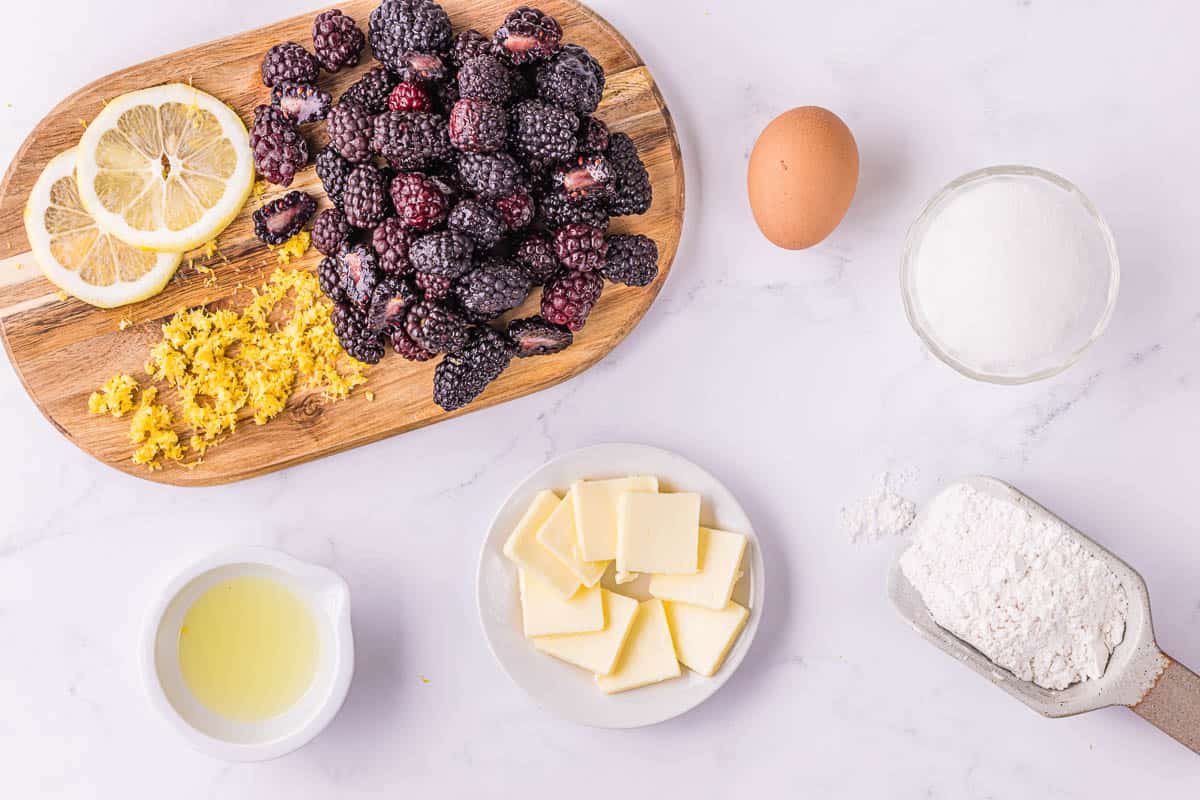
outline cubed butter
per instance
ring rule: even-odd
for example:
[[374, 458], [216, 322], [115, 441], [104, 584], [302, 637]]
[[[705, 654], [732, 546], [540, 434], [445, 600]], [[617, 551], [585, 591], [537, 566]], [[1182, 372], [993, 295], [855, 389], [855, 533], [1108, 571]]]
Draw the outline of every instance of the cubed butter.
[[576, 530], [573, 497], [570, 493], [561, 501], [537, 532], [536, 539], [556, 556], [585, 587], [594, 587], [599, 581], [608, 566], [609, 561], [585, 561], [580, 558]]
[[681, 675], [681, 670], [675, 652], [663, 604], [659, 599], [650, 599], [639, 604], [627, 644], [610, 675], [597, 674], [595, 679], [598, 687], [605, 693], [612, 694], [651, 685]]
[[692, 670], [702, 675], [712, 677], [720, 667], [745, 624], [749, 614], [747, 609], [732, 602], [719, 611], [683, 603], [667, 602], [665, 608], [678, 660]]
[[519, 573], [519, 580], [524, 632], [527, 637], [596, 632], [605, 629], [605, 620], [600, 587], [582, 589], [568, 599], [563, 599], [560, 594], [536, 577], [521, 569]]
[[503, 552], [522, 569], [539, 578], [565, 599], [571, 597], [581, 585], [581, 581], [551, 552], [536, 540], [536, 532], [546, 521], [561, 501], [553, 491], [542, 491], [536, 496], [504, 545]]
[[614, 582], [619, 585], [632, 582], [636, 580], [640, 577], [638, 573], [626, 572], [615, 572], [614, 577]]
[[746, 548], [747, 538], [740, 534], [702, 528], [699, 531], [699, 571], [693, 575], [654, 575], [650, 580], [649, 591], [652, 596], [665, 600], [701, 606], [716, 611], [722, 610], [729, 604], [735, 584], [740, 574], [739, 567]]
[[612, 671], [625, 645], [638, 611], [639, 602], [602, 588], [596, 587], [601, 594], [606, 624], [603, 630], [597, 632], [533, 638], [532, 642], [538, 650], [598, 674], [606, 674]]
[[618, 498], [616, 572], [633, 572], [657, 574], [694, 574], [698, 571], [699, 557], [699, 535], [700, 495], [692, 493], [651, 494], [647, 493], [625, 493]]
[[617, 500], [623, 494], [629, 492], [645, 492], [654, 493], [658, 491], [658, 478], [653, 476], [636, 476], [616, 479], [576, 482], [571, 489], [581, 558], [586, 561], [608, 561], [616, 558], [617, 546]]

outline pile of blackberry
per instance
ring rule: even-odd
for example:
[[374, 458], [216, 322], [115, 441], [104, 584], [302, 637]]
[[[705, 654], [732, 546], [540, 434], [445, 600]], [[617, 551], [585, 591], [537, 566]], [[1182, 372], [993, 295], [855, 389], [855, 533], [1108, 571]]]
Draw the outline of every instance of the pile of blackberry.
[[[548, 355], [568, 347], [598, 301], [607, 281], [644, 287], [657, 277], [658, 245], [643, 235], [608, 235], [610, 217], [646, 213], [652, 201], [649, 175], [630, 136], [611, 132], [595, 114], [604, 90], [605, 72], [584, 47], [563, 43], [560, 23], [537, 9], [523, 6], [511, 11], [491, 36], [470, 29], [454, 33], [447, 13], [433, 0], [385, 0], [371, 13], [365, 37], [351, 19], [335, 10], [324, 12], [314, 23], [315, 56], [294, 42], [273, 47], [262, 64], [263, 82], [273, 88], [272, 105], [259, 107], [251, 137], [257, 166], [266, 180], [286, 186], [309, 160], [300, 125], [323, 120], [330, 143], [316, 154], [316, 171], [333, 206], [319, 214], [312, 228], [313, 245], [325, 256], [318, 269], [322, 289], [336, 305], [335, 328], [347, 354], [370, 364], [380, 360], [388, 343], [403, 358], [420, 362], [443, 356], [434, 373], [434, 401], [451, 411], [469, 404], [518, 357]], [[377, 61], [334, 102], [314, 85], [319, 73], [357, 64], [366, 39]], [[278, 210], [287, 220], [261, 226], [273, 239], [307, 221], [308, 204], [295, 200]], [[540, 315], [503, 322], [540, 285]]]

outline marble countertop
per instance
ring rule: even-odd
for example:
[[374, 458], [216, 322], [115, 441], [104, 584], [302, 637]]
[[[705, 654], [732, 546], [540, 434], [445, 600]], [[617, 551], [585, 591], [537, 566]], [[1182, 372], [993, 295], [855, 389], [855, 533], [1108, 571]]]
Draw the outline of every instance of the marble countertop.
[[[1200, 760], [1121, 708], [1058, 721], [1044, 720], [918, 639], [884, 600], [884, 571], [899, 542], [852, 545], [838, 526], [839, 508], [864, 496], [880, 471], [908, 474], [907, 493], [918, 501], [963, 472], [990, 473], [1016, 484], [1119, 554], [1147, 578], [1160, 644], [1186, 664], [1200, 665], [1200, 527], [1194, 453], [1200, 449], [1200, 240], [1196, 235], [1200, 115], [1195, 4], [1017, 0], [977, 2], [593, 2], [643, 53], [667, 96], [687, 152], [688, 214], [684, 243], [661, 297], [632, 335], [596, 368], [557, 388], [454, 421], [251, 481], [215, 489], [177, 490], [126, 477], [74, 449], [33, 407], [7, 364], [0, 377], [0, 795], [7, 797], [343, 798], [375, 796], [558, 796], [560, 786], [586, 797], [689, 787], [693, 796], [1060, 798], [1200, 793]], [[742, 500], [766, 549], [771, 578], [761, 633], [740, 672], [704, 706], [667, 724], [630, 732], [583, 729], [544, 714], [510, 683], [489, 656], [476, 618], [473, 575], [484, 528], [514, 483], [550, 456], [601, 441], [638, 441], [672, 449], [712, 469]], [[925, 352], [905, 321], [898, 292], [898, 260], [907, 225], [930, 195], [960, 172], [1003, 161], [1033, 163], [1068, 176], [1089, 194], [1113, 227], [1123, 263], [1121, 298], [1109, 331], [1080, 363], [1055, 379], [1015, 389], [968, 382]], [[272, 763], [230, 766], [194, 753], [159, 723], [144, 700], [134, 658], [149, 599], [178, 562], [230, 543], [268, 544], [337, 569], [352, 586], [359, 670], [343, 712], [312, 745]], [[60, 98], [100, 73], [305, 9], [290, 0], [126, 0], [118, 5], [66, 0], [10, 7], [0, 118], [0, 163], [7, 163], [30, 128]], [[801, 254], [775, 250], [758, 235], [745, 204], [744, 165], [757, 131], [780, 110], [809, 102], [836, 109], [856, 133], [863, 163], [859, 191], [846, 221], [825, 244]]]

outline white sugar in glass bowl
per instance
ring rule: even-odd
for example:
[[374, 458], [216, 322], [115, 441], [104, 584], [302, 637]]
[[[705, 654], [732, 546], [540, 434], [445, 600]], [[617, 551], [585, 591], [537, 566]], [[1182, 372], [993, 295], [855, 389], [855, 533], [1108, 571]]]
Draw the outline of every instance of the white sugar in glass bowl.
[[[346, 697], [354, 669], [354, 650], [350, 619], [350, 600], [348, 584], [331, 570], [299, 560], [279, 551], [256, 547], [238, 547], [203, 558], [177, 575], [166, 587], [146, 624], [141, 658], [143, 677], [152, 705], [195, 749], [228, 761], [263, 761], [284, 755], [308, 743], [332, 721]], [[195, 697], [185, 682], [179, 661], [180, 629], [189, 607], [209, 589], [227, 580], [242, 577], [264, 577], [281, 584], [306, 604], [315, 624], [318, 652], [314, 673], [306, 691], [284, 712], [262, 720], [246, 721], [226, 718], [210, 710]]]
[[968, 173], [950, 183], [929, 202], [909, 230], [901, 268], [902, 295], [909, 322], [936, 357], [966, 376], [983, 381], [1007, 384], [1027, 383], [1055, 375], [1074, 363], [1104, 330], [1114, 310], [1119, 284], [1119, 265], [1113, 234], [1093, 204], [1069, 181], [1048, 171], [1026, 166], [995, 166]]

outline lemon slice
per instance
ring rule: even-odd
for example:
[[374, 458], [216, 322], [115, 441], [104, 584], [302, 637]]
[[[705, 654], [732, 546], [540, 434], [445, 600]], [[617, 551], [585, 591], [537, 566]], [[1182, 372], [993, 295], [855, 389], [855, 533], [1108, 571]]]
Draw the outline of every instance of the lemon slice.
[[76, 150], [72, 149], [58, 155], [48, 163], [33, 187], [25, 208], [24, 223], [34, 256], [48, 279], [64, 291], [92, 305], [110, 308], [138, 301], [159, 293], [175, 272], [182, 258], [181, 254], [149, 252], [131, 246], [102, 231], [82, 205], [75, 177]]
[[76, 169], [81, 201], [103, 230], [130, 244], [147, 250], [181, 252], [197, 247], [214, 238], [242, 210], [254, 182], [254, 166], [246, 127], [235, 112], [217, 99], [186, 84], [167, 84], [125, 94], [109, 102], [85, 130], [79, 145]]

